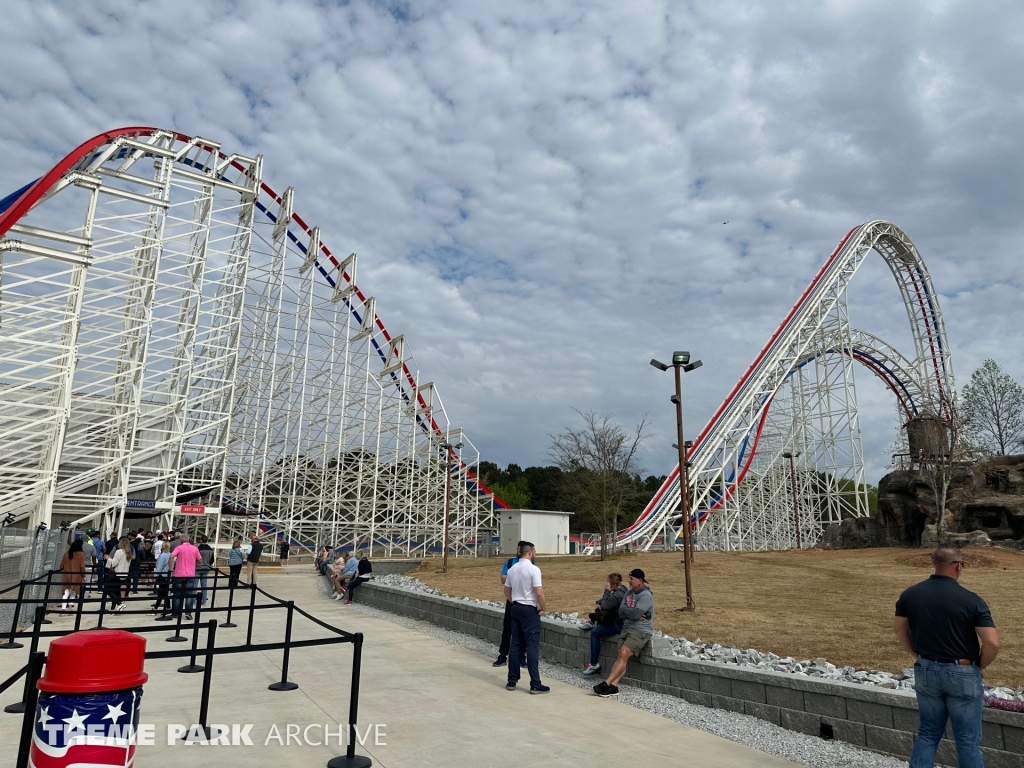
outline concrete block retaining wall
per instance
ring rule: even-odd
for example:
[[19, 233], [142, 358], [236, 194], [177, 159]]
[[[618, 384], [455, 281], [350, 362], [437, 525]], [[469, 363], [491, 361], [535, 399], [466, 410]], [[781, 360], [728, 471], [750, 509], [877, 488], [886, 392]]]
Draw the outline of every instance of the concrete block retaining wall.
[[[625, 683], [683, 699], [699, 705], [751, 715], [801, 733], [818, 736], [830, 727], [834, 738], [875, 751], [909, 757], [918, 723], [915, 698], [912, 692], [895, 691], [837, 681], [824, 681], [776, 672], [691, 660], [671, 655], [666, 641], [658, 637], [630, 664]], [[467, 601], [404, 590], [371, 583], [359, 587], [357, 602], [475, 636], [499, 644], [504, 613], [499, 609]], [[982, 750], [987, 768], [1024, 768], [1024, 714], [987, 709], [984, 713]], [[581, 669], [589, 659], [589, 633], [561, 622], [542, 620], [541, 655], [546, 660]], [[937, 754], [940, 763], [956, 766], [955, 746], [949, 728]], [[615, 638], [604, 640], [601, 655], [602, 669], [610, 669], [615, 657]]]
[[403, 574], [415, 569], [424, 562], [420, 559], [372, 559], [373, 574], [376, 576], [399, 574]]

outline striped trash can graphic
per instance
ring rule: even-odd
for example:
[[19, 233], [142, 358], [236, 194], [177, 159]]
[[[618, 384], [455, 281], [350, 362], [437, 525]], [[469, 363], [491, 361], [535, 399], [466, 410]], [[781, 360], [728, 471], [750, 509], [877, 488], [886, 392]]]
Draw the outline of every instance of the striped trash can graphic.
[[50, 646], [44, 675], [38, 682], [39, 694], [29, 764], [35, 768], [93, 768], [119, 766], [126, 768], [134, 764], [142, 689], [149, 676], [143, 671], [146, 641], [143, 637], [122, 630], [85, 630], [55, 640]]

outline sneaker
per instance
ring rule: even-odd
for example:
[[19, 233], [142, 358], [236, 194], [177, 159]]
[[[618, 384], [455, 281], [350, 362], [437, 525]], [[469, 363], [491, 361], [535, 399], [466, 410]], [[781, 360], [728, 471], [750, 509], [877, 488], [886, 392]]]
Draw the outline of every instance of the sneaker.
[[619, 696], [619, 689], [615, 686], [608, 686], [601, 692], [597, 695], [604, 698], [611, 698]]
[[507, 691], [515, 691], [516, 687], [516, 683], [507, 683], [506, 688]]
[[531, 685], [529, 692], [531, 695], [536, 694], [541, 694], [545, 693], [550, 692], [550, 686], [540, 685], [535, 687]]
[[593, 629], [593, 625], [589, 622], [581, 622], [577, 625], [580, 630], [587, 631]]
[[354, 604], [352, 603], [354, 602], [350, 599], [343, 604], [348, 605]]
[[185, 615], [185, 619], [188, 620], [193, 620], [193, 615], [190, 613], [186, 613]]
[[581, 674], [588, 676], [592, 675], [601, 670], [600, 662], [596, 664], [588, 664]]
[[503, 655], [499, 655], [493, 663], [492, 666], [497, 667], [505, 666], [507, 663], [507, 656]]
[[594, 692], [598, 695], [602, 695], [602, 694], [611, 687], [605, 682], [603, 681], [593, 687]]
[[333, 597], [334, 600], [337, 601], [342, 599], [343, 595], [339, 593], [336, 593]]

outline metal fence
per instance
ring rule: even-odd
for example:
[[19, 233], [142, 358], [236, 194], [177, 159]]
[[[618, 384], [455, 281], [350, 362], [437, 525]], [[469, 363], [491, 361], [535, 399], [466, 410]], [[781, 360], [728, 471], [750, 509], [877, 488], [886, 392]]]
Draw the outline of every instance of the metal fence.
[[[0, 590], [17, 587], [20, 581], [34, 579], [58, 568], [62, 557], [67, 549], [67, 531], [55, 530], [28, 530], [3, 526], [0, 530]], [[42, 600], [47, 586], [31, 584], [26, 586], [24, 598], [29, 602], [19, 614], [17, 629], [24, 629], [31, 625], [34, 612], [34, 600]], [[14, 618], [14, 606], [0, 603], [0, 631], [9, 632]], [[8, 592], [7, 596], [17, 597]]]

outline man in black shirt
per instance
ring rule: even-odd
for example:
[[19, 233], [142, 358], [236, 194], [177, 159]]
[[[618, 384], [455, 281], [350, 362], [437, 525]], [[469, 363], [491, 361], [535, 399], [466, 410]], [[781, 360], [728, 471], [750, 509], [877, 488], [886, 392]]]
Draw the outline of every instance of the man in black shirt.
[[935, 572], [929, 579], [904, 590], [896, 604], [894, 628], [898, 639], [906, 650], [917, 658], [914, 667], [919, 716], [919, 728], [909, 764], [910, 768], [931, 768], [948, 718], [951, 722], [960, 768], [979, 768], [983, 766], [980, 744], [982, 732], [982, 673], [998, 654], [999, 640], [988, 606], [979, 596], [959, 585], [958, 580], [963, 571], [964, 557], [958, 548], [943, 545], [933, 553]]

